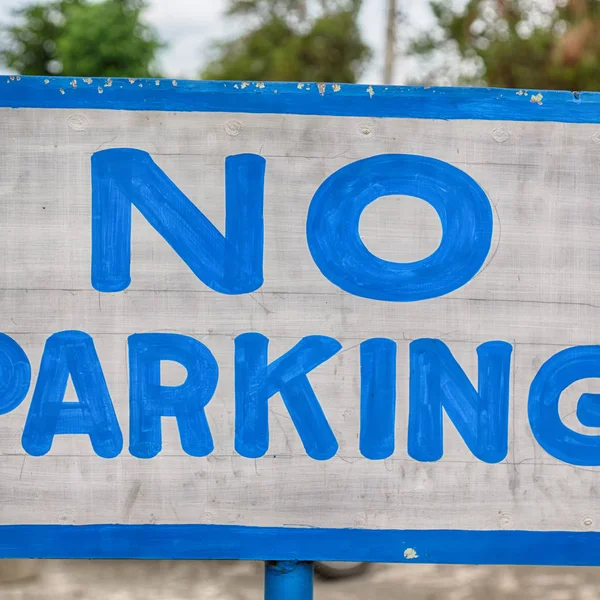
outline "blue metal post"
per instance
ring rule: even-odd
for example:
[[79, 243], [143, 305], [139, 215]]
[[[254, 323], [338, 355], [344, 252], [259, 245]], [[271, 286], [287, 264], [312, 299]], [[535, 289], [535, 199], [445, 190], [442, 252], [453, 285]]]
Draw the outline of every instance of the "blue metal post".
[[265, 564], [265, 600], [313, 600], [313, 562], [279, 561], [267, 561]]

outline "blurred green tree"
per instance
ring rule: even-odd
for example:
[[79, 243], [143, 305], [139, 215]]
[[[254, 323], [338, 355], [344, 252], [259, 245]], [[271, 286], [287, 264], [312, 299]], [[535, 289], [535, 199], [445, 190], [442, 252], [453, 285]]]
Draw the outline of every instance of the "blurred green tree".
[[430, 3], [436, 20], [437, 26], [416, 40], [410, 52], [419, 58], [423, 66], [419, 83], [457, 83], [502, 87], [547, 89], [600, 90], [600, 0], [469, 0], [461, 6], [449, 0], [436, 0]]
[[17, 23], [3, 28], [0, 49], [0, 57], [7, 66], [24, 75], [38, 75], [55, 74], [59, 72], [59, 66], [56, 61], [56, 41], [64, 28], [65, 20], [64, 14], [70, 4], [79, 3], [79, 0], [61, 0], [49, 3], [31, 4], [12, 12]]
[[371, 56], [371, 51], [362, 39], [357, 22], [362, 0], [229, 0], [226, 15], [243, 19], [249, 24], [246, 33], [233, 40], [217, 44], [216, 56], [201, 73], [204, 79], [236, 80], [240, 79], [282, 81], [294, 81], [355, 82]]
[[104, 0], [100, 2], [91, 2], [87, 0], [59, 0], [49, 3], [35, 3], [14, 12], [16, 23], [5, 29], [0, 48], [0, 57], [7, 66], [24, 75], [38, 75], [103, 76], [156, 77], [155, 57], [162, 44], [154, 30], [142, 22], [141, 16], [146, 4], [143, 0]]

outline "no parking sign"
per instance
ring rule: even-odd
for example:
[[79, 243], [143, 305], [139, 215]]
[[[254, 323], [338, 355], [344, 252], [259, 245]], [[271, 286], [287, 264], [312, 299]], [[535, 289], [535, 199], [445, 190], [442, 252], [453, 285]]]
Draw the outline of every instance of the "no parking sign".
[[0, 84], [0, 209], [0, 556], [10, 557], [218, 558], [495, 563], [598, 564], [597, 475], [600, 464], [599, 323], [600, 261], [596, 247], [600, 104], [595, 94], [517, 90], [432, 89], [359, 86], [10, 77]]

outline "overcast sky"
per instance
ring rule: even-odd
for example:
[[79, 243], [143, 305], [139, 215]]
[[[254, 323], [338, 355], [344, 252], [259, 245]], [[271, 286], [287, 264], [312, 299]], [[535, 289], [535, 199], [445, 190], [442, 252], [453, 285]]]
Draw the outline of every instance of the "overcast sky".
[[[163, 40], [169, 45], [161, 54], [160, 59], [161, 70], [169, 77], [184, 78], [195, 78], [206, 60], [206, 53], [212, 40], [231, 37], [231, 23], [222, 17], [227, 0], [149, 0], [149, 8], [145, 17], [158, 31]], [[382, 74], [383, 44], [385, 28], [386, 0], [365, 0], [360, 21], [365, 39], [375, 52], [374, 60], [361, 79], [365, 83], [380, 83]], [[400, 2], [409, 13], [410, 21], [419, 27], [428, 22], [427, 0], [401, 0]], [[30, 0], [0, 0], [0, 22], [5, 23], [9, 22], [11, 9], [27, 4]], [[412, 66], [399, 59], [397, 65], [395, 83], [403, 84], [411, 70]]]

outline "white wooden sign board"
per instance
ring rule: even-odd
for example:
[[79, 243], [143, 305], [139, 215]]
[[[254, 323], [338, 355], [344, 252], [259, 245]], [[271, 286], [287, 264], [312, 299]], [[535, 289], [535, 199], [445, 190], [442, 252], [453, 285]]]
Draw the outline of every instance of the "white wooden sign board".
[[507, 90], [426, 89], [294, 84], [7, 78], [0, 91], [0, 556], [279, 559], [572, 564], [599, 564], [600, 366], [598, 223], [600, 219], [600, 105], [597, 95]]

